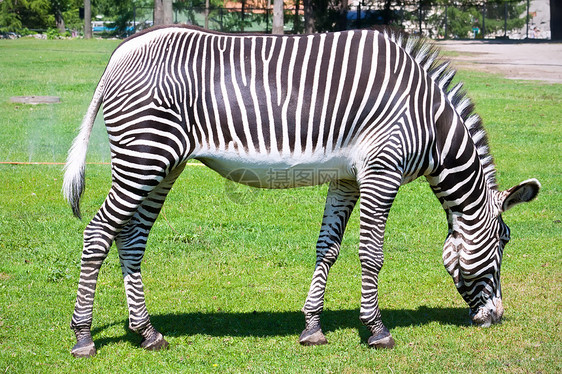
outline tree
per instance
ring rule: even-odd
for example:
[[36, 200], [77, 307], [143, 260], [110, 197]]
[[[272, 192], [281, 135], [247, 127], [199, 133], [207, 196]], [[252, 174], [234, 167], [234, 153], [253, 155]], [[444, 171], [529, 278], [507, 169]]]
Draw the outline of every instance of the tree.
[[56, 27], [61, 33], [65, 31], [67, 24], [64, 19], [68, 17], [72, 19], [73, 26], [78, 19], [78, 14], [79, 0], [0, 0], [0, 29], [4, 31], [19, 31], [26, 28], [35, 29], [46, 29]]
[[437, 35], [429, 35], [432, 36], [443, 36], [447, 38], [466, 38], [470, 36], [474, 29], [479, 30], [479, 37], [483, 37], [486, 34], [498, 33], [505, 29], [505, 31], [521, 28], [525, 23], [525, 18], [520, 17], [524, 13], [527, 5], [507, 0], [485, 1], [473, 1], [453, 2], [445, 0], [435, 0], [433, 5], [438, 11], [429, 16], [426, 21], [430, 26], [429, 29], [437, 32]]
[[494, 3], [489, 3], [483, 7], [484, 24], [485, 28], [484, 32], [489, 33], [497, 33], [505, 29], [505, 31], [522, 28], [526, 21], [526, 20], [520, 16], [526, 12], [526, 5], [511, 2], [505, 1]]
[[91, 1], [89, 0], [84, 0], [84, 38], [88, 39], [92, 38], [92, 34], [91, 15]]
[[21, 1], [19, 5], [17, 0], [3, 0], [0, 4], [0, 31], [7, 32], [12, 32], [17, 31], [23, 28], [23, 25], [21, 17]]
[[62, 12], [68, 9], [69, 4], [68, 1], [62, 0], [51, 0], [50, 2], [51, 8], [51, 12], [54, 16], [56, 27], [60, 33], [64, 33], [66, 30], [66, 28]]
[[2, 13], [0, 16], [0, 28], [4, 31], [17, 31], [23, 28], [39, 28], [44, 29], [55, 26], [54, 21], [54, 17], [50, 16], [50, 2], [47, 0], [3, 0], [0, 4], [0, 10]]
[[173, 7], [172, 0], [154, 0], [154, 25], [164, 25], [173, 23]]
[[562, 5], [559, 0], [550, 0], [550, 6], [551, 18], [550, 22], [551, 28], [551, 36], [552, 40], [562, 40]]
[[153, 19], [154, 25], [164, 24], [163, 23], [163, 0], [155, 0], [154, 3], [154, 10]]
[[[381, 18], [382, 24], [387, 25], [394, 25], [398, 23], [399, 17], [399, 11], [396, 9], [400, 9], [405, 6], [405, 1], [400, 1], [384, 0], [383, 9], [381, 13]], [[418, 1], [418, 6], [422, 6], [422, 1]]]
[[347, 28], [347, 0], [308, 0], [311, 1], [312, 17], [307, 20], [306, 15], [307, 6], [306, 1], [304, 2], [305, 10], [305, 23], [308, 29], [310, 22], [314, 24], [314, 31], [322, 32], [343, 30]]
[[205, 13], [204, 28], [207, 29], [209, 28], [209, 12], [210, 2], [209, 0], [205, 0]]
[[274, 3], [273, 13], [272, 30], [272, 34], [283, 34], [284, 32], [284, 21], [283, 0], [275, 0]]
[[[448, 6], [443, 13], [437, 13], [428, 19], [428, 23], [433, 26], [437, 30], [437, 34], [449, 38], [467, 38], [473, 30], [479, 23], [480, 13], [476, 7], [462, 7]], [[447, 23], [445, 25], [445, 18]]]
[[[106, 33], [122, 37], [129, 35], [132, 30], [132, 20], [139, 20], [135, 15], [135, 8], [139, 9], [146, 8], [153, 8], [154, 4], [154, 0], [93, 0], [92, 14], [103, 15], [104, 21], [108, 22], [108, 26], [112, 29]], [[152, 20], [152, 15], [147, 17]]]
[[315, 28], [314, 26], [315, 22], [314, 11], [313, 0], [303, 0], [304, 20], [305, 26], [304, 24], [305, 33], [309, 34], [315, 32]]

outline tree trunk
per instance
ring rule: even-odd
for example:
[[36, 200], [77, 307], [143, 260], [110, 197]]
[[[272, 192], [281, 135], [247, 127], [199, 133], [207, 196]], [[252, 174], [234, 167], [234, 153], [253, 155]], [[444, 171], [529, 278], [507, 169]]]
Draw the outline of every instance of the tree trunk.
[[337, 28], [338, 31], [342, 31], [347, 29], [347, 19], [348, 5], [348, 1], [346, 0], [340, 0], [338, 6], [338, 12], [339, 14]]
[[204, 27], [205, 29], [209, 29], [209, 9], [210, 3], [209, 5], [209, 0], [206, 0], [205, 3], [205, 14]]
[[299, 0], [295, 0], [295, 10], [293, 24], [293, 33], [296, 34], [300, 32], [300, 24], [299, 26], [300, 21], [299, 8], [300, 5]]
[[84, 0], [84, 39], [88, 39], [92, 38], [92, 34], [91, 15], [91, 4], [90, 0]]
[[562, 40], [562, 5], [559, 0], [550, 0], [550, 10], [551, 18], [550, 16], [551, 34], [551, 40]]
[[244, 32], [245, 22], [245, 8], [246, 0], [242, 0], [241, 3], [241, 17], [240, 28], [241, 32]]
[[272, 30], [272, 34], [276, 34], [281, 35], [284, 33], [284, 19], [283, 4], [283, 0], [274, 0], [273, 13]]
[[[392, 9], [391, 11], [392, 1], [390, 0], [385, 0], [382, 15], [383, 20], [383, 25], [390, 25], [392, 16]], [[421, 3], [420, 6], [421, 8]]]
[[61, 12], [60, 9], [56, 9], [55, 12], [55, 20], [56, 26], [59, 32], [59, 33], [64, 34], [66, 31], [65, 23]]
[[163, 0], [154, 0], [153, 24], [154, 25], [159, 25], [163, 24]]
[[154, 16], [153, 21], [154, 25], [167, 25], [173, 23], [173, 15], [172, 0], [154, 0]]
[[173, 1], [171, 0], [163, 0], [163, 23], [167, 25], [173, 24]]
[[304, 23], [304, 31], [306, 34], [310, 34], [315, 32], [314, 19], [314, 12], [312, 2], [312, 0], [303, 0], [304, 18], [305, 18]]

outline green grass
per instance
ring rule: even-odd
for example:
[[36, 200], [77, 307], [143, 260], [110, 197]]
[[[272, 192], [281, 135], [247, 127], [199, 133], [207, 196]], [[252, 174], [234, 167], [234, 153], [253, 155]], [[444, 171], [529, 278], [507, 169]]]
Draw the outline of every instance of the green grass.
[[[163, 332], [172, 346], [165, 352], [147, 352], [139, 348], [140, 338], [127, 330], [127, 312], [118, 259], [114, 248], [102, 268], [95, 303], [93, 334], [99, 355], [86, 361], [72, 358], [69, 352], [75, 341], [69, 325], [75, 298], [81, 250], [82, 230], [104, 199], [110, 184], [109, 165], [87, 165], [87, 190], [82, 204], [84, 221], [75, 220], [61, 197], [62, 165], [0, 165], [3, 186], [0, 190], [0, 372], [337, 372], [353, 373], [386, 372], [533, 372], [554, 373], [562, 371], [561, 351], [562, 187], [560, 120], [561, 116], [562, 86], [506, 80], [496, 76], [464, 71], [459, 73], [485, 122], [496, 161], [500, 186], [504, 189], [534, 176], [544, 185], [538, 199], [504, 214], [504, 219], [512, 230], [512, 239], [506, 248], [502, 270], [505, 322], [486, 330], [470, 326], [466, 307], [441, 263], [441, 247], [446, 234], [445, 214], [422, 179], [402, 187], [390, 216], [385, 241], [385, 265], [381, 273], [380, 296], [383, 318], [398, 344], [393, 351], [377, 351], [366, 348], [367, 331], [358, 321], [360, 294], [360, 269], [357, 255], [359, 218], [353, 214], [342, 247], [342, 252], [329, 277], [323, 323], [330, 345], [318, 347], [301, 347], [297, 340], [304, 323], [300, 310], [307, 292], [314, 264], [314, 245], [319, 231], [326, 186], [283, 191], [241, 190], [250, 194], [240, 205], [228, 198], [224, 180], [208, 169], [190, 165], [175, 186], [152, 232], [143, 267], [147, 303], [155, 326]], [[0, 161], [62, 162], [116, 41], [0, 41]], [[88, 157], [89, 162], [108, 161], [107, 136], [98, 120]], [[8, 103], [10, 95], [60, 95], [61, 104], [32, 106]]]

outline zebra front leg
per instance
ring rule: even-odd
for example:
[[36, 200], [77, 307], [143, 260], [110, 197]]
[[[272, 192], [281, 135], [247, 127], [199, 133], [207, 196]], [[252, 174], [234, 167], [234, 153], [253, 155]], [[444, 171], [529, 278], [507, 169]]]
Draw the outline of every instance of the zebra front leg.
[[162, 207], [166, 197], [175, 181], [184, 168], [185, 164], [178, 167], [163, 180], [147, 197], [124, 229], [120, 232], [115, 241], [119, 252], [119, 256], [122, 269], [129, 314], [129, 328], [142, 336], [141, 347], [150, 350], [158, 350], [167, 348], [169, 344], [160, 333], [152, 326], [146, 306], [141, 273], [141, 265], [149, 233]]
[[395, 343], [389, 331], [383, 324], [378, 302], [378, 275], [383, 265], [384, 258], [383, 253], [383, 238], [387, 217], [401, 182], [401, 174], [388, 172], [373, 173], [361, 179], [360, 184], [361, 199], [360, 204], [360, 241], [359, 256], [361, 264], [362, 274], [361, 307], [360, 318], [364, 325], [368, 327], [372, 334], [368, 341], [369, 347], [380, 348], [393, 348]]
[[320, 327], [320, 315], [323, 310], [325, 288], [330, 267], [335, 263], [339, 253], [341, 241], [350, 215], [359, 196], [358, 187], [356, 181], [332, 181], [329, 186], [320, 233], [316, 248], [317, 257], [316, 265], [307, 299], [302, 310], [305, 316], [306, 327], [299, 337], [299, 342], [304, 345], [318, 345], [328, 343]]

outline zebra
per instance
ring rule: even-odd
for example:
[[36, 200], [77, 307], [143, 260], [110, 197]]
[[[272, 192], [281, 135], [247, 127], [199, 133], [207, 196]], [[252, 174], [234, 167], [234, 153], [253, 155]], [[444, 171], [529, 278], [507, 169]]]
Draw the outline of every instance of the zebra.
[[[305, 327], [298, 341], [304, 345], [327, 344], [320, 322], [329, 270], [337, 259], [344, 231], [355, 205], [359, 202], [361, 281], [360, 321], [370, 330], [369, 347], [392, 348], [396, 342], [383, 323], [378, 303], [378, 275], [383, 263], [383, 235], [388, 214], [400, 186], [423, 175], [446, 212], [449, 230], [443, 248], [443, 263], [467, 305], [473, 323], [484, 327], [499, 321], [503, 314], [500, 280], [502, 254], [511, 232], [500, 215], [515, 205], [535, 199], [541, 184], [531, 178], [505, 191], [499, 191], [485, 131], [460, 83], [452, 86], [455, 71], [439, 55], [439, 51], [424, 39], [371, 30], [285, 36], [224, 34], [186, 26], [156, 27], [126, 39], [113, 53], [98, 84], [78, 134], [69, 150], [63, 185], [64, 194], [78, 219], [81, 215], [79, 202], [84, 190], [86, 150], [93, 123], [102, 104], [111, 152], [112, 185], [104, 202], [85, 229], [80, 275], [75, 307], [71, 322], [77, 341], [71, 352], [77, 358], [97, 354], [91, 334], [93, 303], [98, 273], [113, 241], [116, 245], [122, 270], [129, 313], [129, 328], [142, 336], [141, 346], [151, 351], [168, 347], [168, 343], [151, 323], [145, 303], [141, 273], [141, 263], [150, 231], [169, 191], [189, 160], [195, 159], [229, 179], [259, 188], [288, 188], [329, 182], [320, 233], [316, 246], [316, 261], [309, 292], [303, 307]], [[294, 179], [277, 187], [274, 171], [292, 172], [307, 169], [313, 176], [305, 181]], [[324, 170], [336, 171], [328, 177], [320, 178]], [[244, 171], [250, 171], [253, 178], [246, 178]]]

